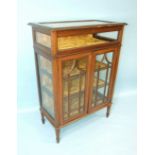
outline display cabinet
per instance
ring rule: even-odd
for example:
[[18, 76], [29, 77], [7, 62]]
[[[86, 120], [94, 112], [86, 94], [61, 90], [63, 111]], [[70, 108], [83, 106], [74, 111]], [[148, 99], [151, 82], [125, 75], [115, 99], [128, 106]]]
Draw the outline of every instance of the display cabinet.
[[31, 23], [33, 36], [33, 43], [35, 56], [37, 79], [42, 123], [45, 123], [45, 118], [55, 127], [56, 133], [56, 139], [59, 143], [60, 135], [60, 129], [69, 124], [103, 108], [107, 108], [107, 118], [109, 114], [112, 103], [112, 100], [118, 64], [123, 32], [124, 26], [127, 24], [121, 23], [97, 20], [83, 20], [81, 21], [48, 22], [35, 23]]

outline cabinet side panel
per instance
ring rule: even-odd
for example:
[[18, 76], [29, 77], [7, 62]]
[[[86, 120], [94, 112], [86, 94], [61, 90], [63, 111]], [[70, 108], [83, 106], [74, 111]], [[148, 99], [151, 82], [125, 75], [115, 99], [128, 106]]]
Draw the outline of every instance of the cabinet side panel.
[[37, 32], [35, 33], [36, 37], [36, 42], [46, 47], [51, 48], [51, 40], [50, 35], [44, 34], [40, 32]]
[[44, 57], [40, 55], [37, 56], [38, 61], [39, 73], [40, 84], [41, 92], [42, 106], [49, 114], [52, 118], [55, 118], [54, 107], [54, 98], [53, 91], [52, 74], [52, 64], [49, 60]]

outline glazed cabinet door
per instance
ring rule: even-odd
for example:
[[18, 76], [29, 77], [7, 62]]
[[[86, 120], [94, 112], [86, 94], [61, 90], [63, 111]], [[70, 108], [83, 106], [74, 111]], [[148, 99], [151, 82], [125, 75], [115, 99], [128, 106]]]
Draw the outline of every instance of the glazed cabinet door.
[[59, 63], [60, 67], [60, 81], [61, 95], [62, 97], [60, 102], [61, 108], [61, 112], [62, 118], [61, 116], [62, 122], [63, 124], [70, 121], [78, 118], [86, 114], [87, 113], [88, 101], [88, 77], [89, 71], [88, 66], [90, 65], [89, 62], [89, 55], [87, 54], [83, 55], [78, 55], [67, 57], [61, 58]]
[[113, 91], [114, 79], [116, 68], [115, 64], [117, 56], [117, 49], [112, 49], [108, 50], [101, 50], [93, 53], [92, 62], [92, 73], [91, 88], [89, 106], [89, 112], [97, 110], [109, 104], [111, 104], [112, 92]]

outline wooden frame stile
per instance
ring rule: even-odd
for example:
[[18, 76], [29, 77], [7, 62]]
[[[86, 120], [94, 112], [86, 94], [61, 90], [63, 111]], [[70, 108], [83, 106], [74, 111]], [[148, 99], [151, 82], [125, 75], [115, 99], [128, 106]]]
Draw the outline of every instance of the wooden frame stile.
[[51, 48], [52, 62], [51, 60], [52, 64], [53, 78], [53, 82], [54, 96], [55, 102], [54, 106], [55, 110], [55, 124], [54, 128], [55, 126], [56, 138], [58, 144], [60, 140], [60, 128], [61, 124], [60, 119], [61, 117], [60, 112], [60, 106], [59, 95], [58, 97], [59, 93], [59, 90], [61, 90], [59, 83], [60, 83], [59, 80], [59, 75], [58, 77], [59, 70], [58, 63], [58, 59], [56, 59], [55, 55], [56, 55], [58, 50], [57, 43], [57, 33], [56, 31], [52, 31], [51, 34]]
[[[90, 113], [91, 105], [92, 95], [93, 81], [94, 70], [95, 62], [95, 57], [93, 53], [91, 53], [91, 63], [90, 68], [91, 68], [90, 72], [90, 76], [89, 81], [90, 82], [89, 85], [90, 90], [89, 91], [89, 96], [88, 107], [88, 111], [87, 109], [88, 113]], [[95, 52], [94, 50], [93, 52]]]
[[108, 91], [108, 99], [110, 99], [110, 103], [107, 107], [107, 110], [106, 117], [109, 117], [111, 107], [112, 103], [112, 93], [111, 93], [113, 90], [113, 86], [112, 88], [113, 84], [114, 86], [113, 79], [116, 75], [117, 72], [114, 70], [117, 69], [116, 63], [117, 61], [117, 49], [119, 48], [115, 48], [113, 49], [114, 53], [113, 58], [112, 70], [113, 70], [110, 76], [109, 93]]
[[110, 89], [111, 89], [110, 93], [111, 99], [113, 96], [114, 88], [115, 84], [114, 86], [117, 74], [117, 71], [115, 69], [119, 68], [118, 67], [118, 63], [120, 54], [120, 47], [116, 48], [115, 47], [116, 60], [114, 66], [115, 66], [113, 75], [112, 75], [111, 79], [112, 77], [111, 81], [112, 80], [111, 86], [110, 84]]
[[58, 65], [58, 69], [59, 67], [58, 71], [59, 83], [59, 116], [60, 114], [59, 120], [62, 128], [63, 121], [62, 119], [63, 115], [62, 106], [62, 101], [63, 97], [61, 96], [63, 96], [62, 92], [63, 88], [62, 83], [62, 74], [61, 61], [60, 59], [57, 59]]
[[[115, 66], [113, 75], [111, 75], [111, 79], [110, 80], [112, 81], [110, 86], [109, 87], [110, 90], [109, 93], [110, 98], [113, 99], [113, 95], [115, 87], [115, 83], [117, 74], [118, 66], [120, 55], [121, 43], [122, 41], [123, 35], [124, 25], [123, 25], [120, 31], [119, 31], [117, 39], [120, 44], [120, 47], [119, 45], [116, 49], [115, 47], [115, 53], [116, 57], [115, 55], [116, 58], [114, 66]], [[111, 105], [107, 107], [107, 111], [106, 116], [109, 117], [110, 112], [111, 108]]]
[[[92, 88], [92, 76], [91, 78], [92, 72], [93, 58], [93, 56], [91, 52], [89, 55], [89, 63], [88, 72], [90, 76], [88, 76], [87, 83], [88, 83], [88, 87], [86, 88]], [[88, 89], [87, 92], [87, 99], [88, 97], [87, 104], [87, 115], [89, 113], [89, 109], [90, 95], [90, 89]]]

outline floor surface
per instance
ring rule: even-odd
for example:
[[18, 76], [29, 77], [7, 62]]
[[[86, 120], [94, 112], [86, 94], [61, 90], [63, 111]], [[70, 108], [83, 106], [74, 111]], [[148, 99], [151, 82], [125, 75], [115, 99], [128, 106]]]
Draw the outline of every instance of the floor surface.
[[28, 112], [18, 113], [18, 155], [100, 155], [136, 155], [136, 95], [128, 96], [126, 95], [113, 100], [115, 101], [111, 110], [110, 118], [106, 118], [106, 108], [66, 127], [61, 130], [61, 137], [59, 145], [55, 142], [55, 131], [53, 127], [46, 121], [45, 125], [42, 125], [39, 111], [32, 111]]

